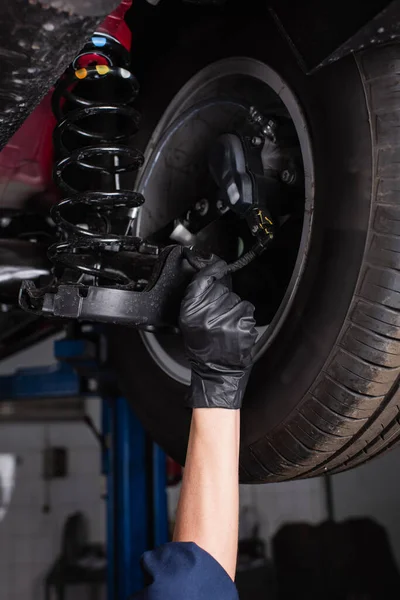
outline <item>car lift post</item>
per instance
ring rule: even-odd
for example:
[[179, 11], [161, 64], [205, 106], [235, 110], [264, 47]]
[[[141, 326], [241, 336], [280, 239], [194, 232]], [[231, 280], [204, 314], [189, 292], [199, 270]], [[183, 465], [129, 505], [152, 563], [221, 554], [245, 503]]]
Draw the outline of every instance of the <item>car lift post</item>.
[[[149, 439], [126, 399], [120, 395], [108, 394], [102, 397], [102, 433], [95, 432], [102, 445], [102, 469], [107, 481], [107, 564], [108, 568], [107, 585], [107, 600], [128, 600], [130, 595], [142, 588], [144, 584], [140, 566], [140, 558], [144, 551], [168, 541], [168, 524], [166, 486], [166, 457], [160, 448]], [[56, 369], [52, 367], [20, 369], [13, 375], [0, 377], [0, 403], [13, 401], [97, 396], [98, 393], [88, 392], [88, 381], [105, 372], [96, 361], [92, 343], [85, 339], [67, 339], [55, 341], [55, 356], [60, 362]], [[108, 383], [113, 379], [112, 374], [107, 372]]]
[[107, 537], [108, 555], [114, 558], [109, 562], [108, 579], [108, 590], [114, 590], [114, 593], [108, 593], [108, 600], [128, 599], [131, 593], [143, 587], [143, 577], [140, 565], [140, 557], [146, 549], [168, 542], [168, 529], [166, 495], [166, 466], [165, 455], [156, 444], [150, 442], [140, 423], [124, 397], [118, 397], [103, 402], [103, 430], [107, 440], [114, 440], [105, 450], [105, 461], [107, 477]]

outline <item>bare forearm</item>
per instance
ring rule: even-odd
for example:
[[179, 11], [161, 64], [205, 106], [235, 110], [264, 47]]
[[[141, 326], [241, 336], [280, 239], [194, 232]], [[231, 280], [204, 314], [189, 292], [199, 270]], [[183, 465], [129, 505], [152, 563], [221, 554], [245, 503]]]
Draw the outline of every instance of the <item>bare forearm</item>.
[[224, 568], [234, 580], [237, 556], [239, 495], [238, 476], [239, 443], [240, 435], [240, 410], [198, 408], [193, 410], [193, 414], [186, 463], [178, 509], [174, 537], [174, 541], [192, 541], [211, 554]]

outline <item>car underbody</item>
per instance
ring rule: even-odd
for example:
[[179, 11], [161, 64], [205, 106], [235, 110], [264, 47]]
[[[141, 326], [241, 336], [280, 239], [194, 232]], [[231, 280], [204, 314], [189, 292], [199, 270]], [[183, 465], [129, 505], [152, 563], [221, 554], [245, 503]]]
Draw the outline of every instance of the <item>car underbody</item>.
[[[130, 136], [138, 128], [139, 114], [132, 108], [126, 108], [136, 96], [138, 85], [132, 74], [125, 83], [127, 96], [116, 101], [115, 88], [118, 82], [113, 81], [110, 103], [104, 90], [86, 92], [68, 108], [84, 107], [82, 114], [66, 119], [57, 103], [65, 103], [63, 93], [73, 84], [74, 74], [64, 75], [69, 63], [76, 69], [88, 55], [87, 64], [95, 55], [105, 34], [108, 43], [98, 55], [120, 56], [118, 64], [124, 69], [132, 60], [126, 50], [130, 45], [125, 18], [139, 43], [132, 62], [140, 62], [147, 32], [142, 24], [159, 27], [160, 19], [168, 15], [174, 30], [182, 29], [196, 16], [238, 11], [238, 5], [233, 2], [161, 2], [158, 15], [150, 15], [151, 9], [145, 2], [127, 2], [119, 2], [74, 4], [56, 2], [44, 5], [19, 2], [3, 7], [3, 42], [0, 140], [3, 147], [1, 219], [1, 264], [0, 299], [2, 304], [0, 356], [4, 357], [52, 333], [63, 325], [40, 316], [70, 317], [124, 322], [124, 298], [137, 292], [134, 304], [141, 324], [148, 322], [146, 312], [150, 302], [139, 296], [146, 286], [163, 247], [175, 242], [185, 245], [196, 242], [206, 251], [210, 249], [209, 235], [197, 235], [229, 210], [229, 199], [220, 173], [214, 174], [222, 186], [209, 206], [199, 210], [200, 197], [189, 210], [174, 215], [149, 242], [132, 236], [134, 219], [144, 199], [139, 193], [111, 191], [116, 180], [124, 176], [128, 187], [133, 185], [137, 168], [143, 163], [140, 153], [131, 149]], [[252, 163], [254, 170], [230, 163], [218, 167], [236, 169], [241, 195], [236, 214], [247, 218], [249, 229], [257, 232], [255, 245], [259, 254], [273, 233], [266, 233], [263, 224], [273, 221], [266, 205], [262, 208], [256, 196], [268, 196], [270, 205], [287, 202], [287, 190], [278, 189], [277, 175], [291, 193], [294, 187], [301, 193], [304, 177], [295, 144], [290, 149], [275, 115], [257, 114], [257, 108], [249, 104], [242, 107], [252, 126], [236, 125], [224, 149], [234, 162]], [[360, 4], [343, 17], [343, 7], [338, 3], [319, 12], [313, 2], [303, 3], [301, 9], [286, 0], [271, 2], [269, 10], [304, 70], [311, 73], [370, 43], [383, 43], [399, 34], [394, 18], [397, 2]], [[79, 144], [72, 140], [68, 149], [75, 147], [75, 156], [68, 158], [82, 169], [72, 170], [69, 162], [53, 158], [50, 136], [55, 123], [49, 107], [50, 96], [58, 123], [53, 144], [65, 160], [64, 136], [84, 118], [110, 121], [98, 131], [90, 124], [84, 146], [101, 138], [103, 165], [109, 155], [122, 164], [119, 169], [98, 168], [94, 185], [82, 176], [83, 162], [94, 156], [87, 153], [77, 158]], [[51, 183], [50, 170], [53, 166], [56, 182], [65, 198], [73, 186], [62, 177], [66, 168], [81, 187], [88, 186], [89, 194], [71, 201], [82, 210], [93, 200], [92, 220], [100, 218], [97, 209], [101, 201], [105, 213], [118, 207], [117, 229], [127, 227], [128, 235], [105, 233], [97, 228], [90, 238], [87, 223], [80, 227], [63, 216], [71, 211], [69, 201], [59, 203], [60, 195]], [[80, 278], [67, 277], [68, 282], [82, 283], [75, 291], [76, 300], [66, 301], [71, 295], [65, 286], [55, 295], [54, 282], [46, 297], [33, 284], [24, 284], [20, 302], [31, 314], [21, 312], [17, 302], [21, 280], [49, 280], [56, 263], [65, 268], [77, 268]], [[165, 316], [160, 306], [157, 315], [150, 316], [148, 328], [174, 326], [176, 322], [176, 306]], [[91, 299], [95, 291], [83, 285], [83, 280], [98, 286], [102, 274], [120, 290]], [[135, 252], [128, 259], [135, 264], [134, 273], [124, 274], [119, 266], [127, 263], [126, 252]], [[92, 79], [95, 88], [101, 75], [93, 67], [84, 84]], [[122, 301], [120, 314], [108, 310], [107, 305]], [[73, 242], [57, 241], [60, 227], [66, 228], [64, 239], [73, 238]], [[232, 98], [224, 103], [240, 110], [241, 100]], [[19, 136], [12, 137], [37, 104]], [[42, 146], [32, 150], [31, 136], [37, 137]], [[321, 37], [321, 20], [329, 30], [329, 36]], [[120, 145], [121, 132], [125, 127], [132, 129]], [[166, 41], [162, 39], [153, 46], [153, 55]], [[278, 126], [281, 148], [273, 131]], [[82, 218], [79, 211], [71, 217], [76, 222]], [[104, 253], [112, 265], [104, 268]], [[161, 299], [157, 285], [153, 297]], [[92, 256], [83, 256], [91, 245]], [[121, 119], [116, 130], [112, 120]], [[54, 92], [48, 92], [60, 77]], [[103, 320], [99, 311], [101, 305], [104, 309]], [[98, 32], [97, 42], [90, 34]], [[81, 264], [75, 256], [80, 250]], [[120, 217], [125, 209], [125, 224]], [[258, 216], [261, 207], [266, 215]], [[107, 9], [111, 15], [104, 20]], [[31, 177], [28, 169], [36, 171]]]
[[[248, 401], [244, 409], [242, 481], [260, 482], [307, 476], [352, 466], [375, 454], [392, 446], [381, 432], [392, 426], [392, 404], [397, 382], [397, 303], [397, 87], [400, 26], [400, 2], [302, 3], [274, 0], [262, 5], [232, 1], [148, 0], [106, 0], [31, 2], [19, 0], [1, 6], [0, 140], [0, 359], [55, 333], [87, 322], [105, 325], [115, 365], [125, 389], [139, 389], [132, 401], [143, 423], [148, 417], [145, 407], [158, 399], [160, 389], [176, 397], [183, 395], [191, 377], [178, 330], [178, 314], [182, 293], [197, 267], [186, 260], [186, 248], [194, 246], [201, 255], [217, 254], [227, 261], [227, 275], [235, 292], [255, 305], [258, 336]], [[146, 426], [175, 459], [184, 462], [187, 418], [173, 401], [169, 410], [157, 405], [158, 419]], [[127, 348], [136, 348], [134, 372], [126, 361]]]

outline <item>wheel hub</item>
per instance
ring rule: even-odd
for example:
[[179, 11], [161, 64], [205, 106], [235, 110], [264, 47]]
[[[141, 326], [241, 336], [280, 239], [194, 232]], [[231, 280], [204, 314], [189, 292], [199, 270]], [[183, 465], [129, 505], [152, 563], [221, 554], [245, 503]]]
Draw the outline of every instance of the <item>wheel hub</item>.
[[[310, 236], [312, 208], [312, 164], [311, 147], [305, 122], [296, 99], [278, 75], [265, 65], [252, 59], [238, 58], [224, 60], [210, 65], [193, 77], [181, 90], [170, 104], [156, 128], [147, 148], [145, 166], [135, 188], [146, 195], [146, 204], [139, 217], [136, 232], [140, 235], [150, 234], [176, 219], [176, 215], [185, 215], [189, 207], [198, 205], [198, 214], [215, 209], [224, 214], [218, 223], [204, 228], [201, 234], [196, 234], [196, 246], [201, 242], [208, 251], [213, 251], [231, 262], [244, 254], [254, 240], [250, 226], [230, 210], [225, 212], [228, 202], [217, 193], [221, 182], [210, 177], [208, 158], [212, 147], [225, 135], [246, 136], [253, 150], [258, 150], [262, 170], [261, 177], [270, 179], [281, 191], [274, 206], [267, 207], [275, 214], [279, 232], [268, 251], [243, 270], [233, 276], [233, 287], [237, 293], [255, 304], [257, 325], [260, 333], [257, 344], [258, 356], [265, 350], [277, 334], [289, 309], [300, 281]], [[166, 336], [145, 335], [143, 340], [157, 364], [172, 377], [183, 383], [190, 382], [190, 372], [185, 362], [183, 349], [179, 341]]]

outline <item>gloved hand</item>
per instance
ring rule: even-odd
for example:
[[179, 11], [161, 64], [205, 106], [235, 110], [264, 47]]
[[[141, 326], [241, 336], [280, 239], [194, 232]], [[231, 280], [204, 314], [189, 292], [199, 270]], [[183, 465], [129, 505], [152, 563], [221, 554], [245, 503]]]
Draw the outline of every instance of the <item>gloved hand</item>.
[[227, 263], [214, 257], [213, 262], [199, 271], [194, 277], [187, 290], [180, 309], [180, 326], [184, 339], [187, 353], [192, 369], [192, 376], [188, 402], [192, 408], [213, 407], [235, 409], [240, 408], [252, 365], [251, 353], [257, 336], [253, 314], [255, 308], [250, 302], [242, 301], [221, 280], [226, 274]]

